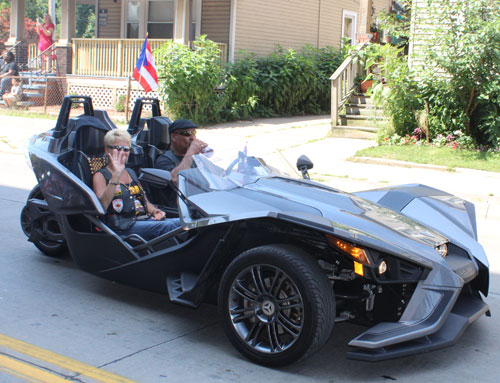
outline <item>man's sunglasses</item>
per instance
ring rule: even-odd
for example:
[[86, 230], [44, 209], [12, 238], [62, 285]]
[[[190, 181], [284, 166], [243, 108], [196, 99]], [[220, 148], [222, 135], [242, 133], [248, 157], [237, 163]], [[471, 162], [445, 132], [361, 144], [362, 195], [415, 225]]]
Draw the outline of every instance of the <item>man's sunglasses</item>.
[[177, 133], [177, 134], [185, 137], [196, 136], [196, 130], [182, 130], [178, 132]]
[[119, 151], [123, 150], [124, 152], [128, 152], [130, 151], [130, 147], [128, 146], [117, 145], [117, 146], [112, 145], [108, 145], [108, 148], [112, 150], [116, 150], [115, 149]]

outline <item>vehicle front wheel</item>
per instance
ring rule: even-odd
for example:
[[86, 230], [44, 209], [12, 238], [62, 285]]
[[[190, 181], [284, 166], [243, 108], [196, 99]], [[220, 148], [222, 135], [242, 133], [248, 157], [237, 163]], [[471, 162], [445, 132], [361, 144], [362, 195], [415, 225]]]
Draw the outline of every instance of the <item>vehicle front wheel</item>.
[[236, 349], [249, 359], [260, 364], [271, 366], [279, 366], [286, 365], [307, 357], [322, 347], [330, 337], [335, 320], [335, 296], [329, 281], [315, 260], [301, 249], [287, 245], [271, 245], [259, 247], [246, 251], [233, 260], [224, 273], [219, 289], [218, 298], [219, 309], [227, 336]]

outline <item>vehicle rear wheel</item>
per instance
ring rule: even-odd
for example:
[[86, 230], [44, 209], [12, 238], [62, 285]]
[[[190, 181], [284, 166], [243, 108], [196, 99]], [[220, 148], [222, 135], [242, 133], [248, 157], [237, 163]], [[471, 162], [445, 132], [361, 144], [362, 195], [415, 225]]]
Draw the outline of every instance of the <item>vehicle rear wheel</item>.
[[272, 366], [283, 366], [307, 357], [322, 347], [330, 337], [335, 320], [335, 297], [329, 281], [314, 259], [298, 248], [287, 245], [271, 245], [251, 249], [238, 256], [227, 268], [222, 278], [218, 293], [219, 309], [227, 336], [236, 349], [249, 359], [260, 364]]
[[[22, 229], [24, 233], [28, 238], [31, 236], [32, 230], [37, 230], [38, 234], [40, 234], [40, 238], [33, 241], [34, 245], [45, 255], [52, 257], [60, 257], [67, 253], [67, 245], [59, 226], [59, 224], [56, 217], [47, 210], [39, 220], [35, 221], [34, 222], [26, 205], [21, 212], [20, 220]], [[28, 199], [37, 199], [44, 200], [44, 197], [37, 185], [30, 193]]]

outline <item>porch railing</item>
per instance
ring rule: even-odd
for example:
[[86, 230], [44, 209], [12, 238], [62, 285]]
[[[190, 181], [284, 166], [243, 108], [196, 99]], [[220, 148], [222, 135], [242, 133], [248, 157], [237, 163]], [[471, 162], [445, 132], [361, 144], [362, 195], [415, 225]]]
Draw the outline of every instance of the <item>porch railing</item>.
[[[124, 77], [132, 75], [135, 65], [144, 41], [143, 39], [90, 39], [76, 38], [72, 40], [73, 42], [73, 56], [72, 73], [79, 75], [117, 77]], [[149, 39], [150, 46], [157, 62], [159, 60], [155, 55], [155, 50], [169, 40], [159, 39]], [[227, 48], [226, 44], [218, 44], [221, 51], [221, 60], [227, 61]]]
[[27, 45], [27, 61], [25, 65], [25, 69], [29, 71], [37, 71], [47, 73], [57, 73], [57, 62], [55, 48], [55, 44], [53, 44], [48, 48], [42, 52], [39, 52], [37, 43], [31, 43]]
[[331, 121], [332, 127], [337, 125], [339, 120], [339, 109], [341, 109], [348, 100], [350, 96], [354, 93], [355, 85], [355, 79], [362, 71], [359, 61], [355, 59], [360, 50], [365, 48], [366, 44], [364, 44], [359, 46], [355, 52], [346, 58], [343, 62], [332, 75], [330, 78], [331, 82]]

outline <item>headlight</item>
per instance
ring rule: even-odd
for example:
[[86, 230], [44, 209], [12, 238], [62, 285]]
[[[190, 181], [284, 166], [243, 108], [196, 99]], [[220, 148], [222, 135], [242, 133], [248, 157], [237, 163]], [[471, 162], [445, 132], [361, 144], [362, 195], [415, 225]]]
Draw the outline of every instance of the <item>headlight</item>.
[[330, 245], [338, 249], [354, 258], [354, 271], [356, 275], [365, 276], [363, 264], [367, 266], [371, 264], [371, 263], [367, 253], [364, 249], [351, 244], [345, 241], [335, 237], [327, 234], [327, 238]]
[[367, 254], [364, 249], [350, 244], [342, 240], [330, 235], [327, 235], [328, 240], [330, 245], [337, 248], [346, 253], [350, 255], [354, 258], [359, 262], [370, 266], [370, 261]]
[[447, 242], [436, 247], [436, 251], [444, 258], [447, 256], [448, 252], [448, 249]]

